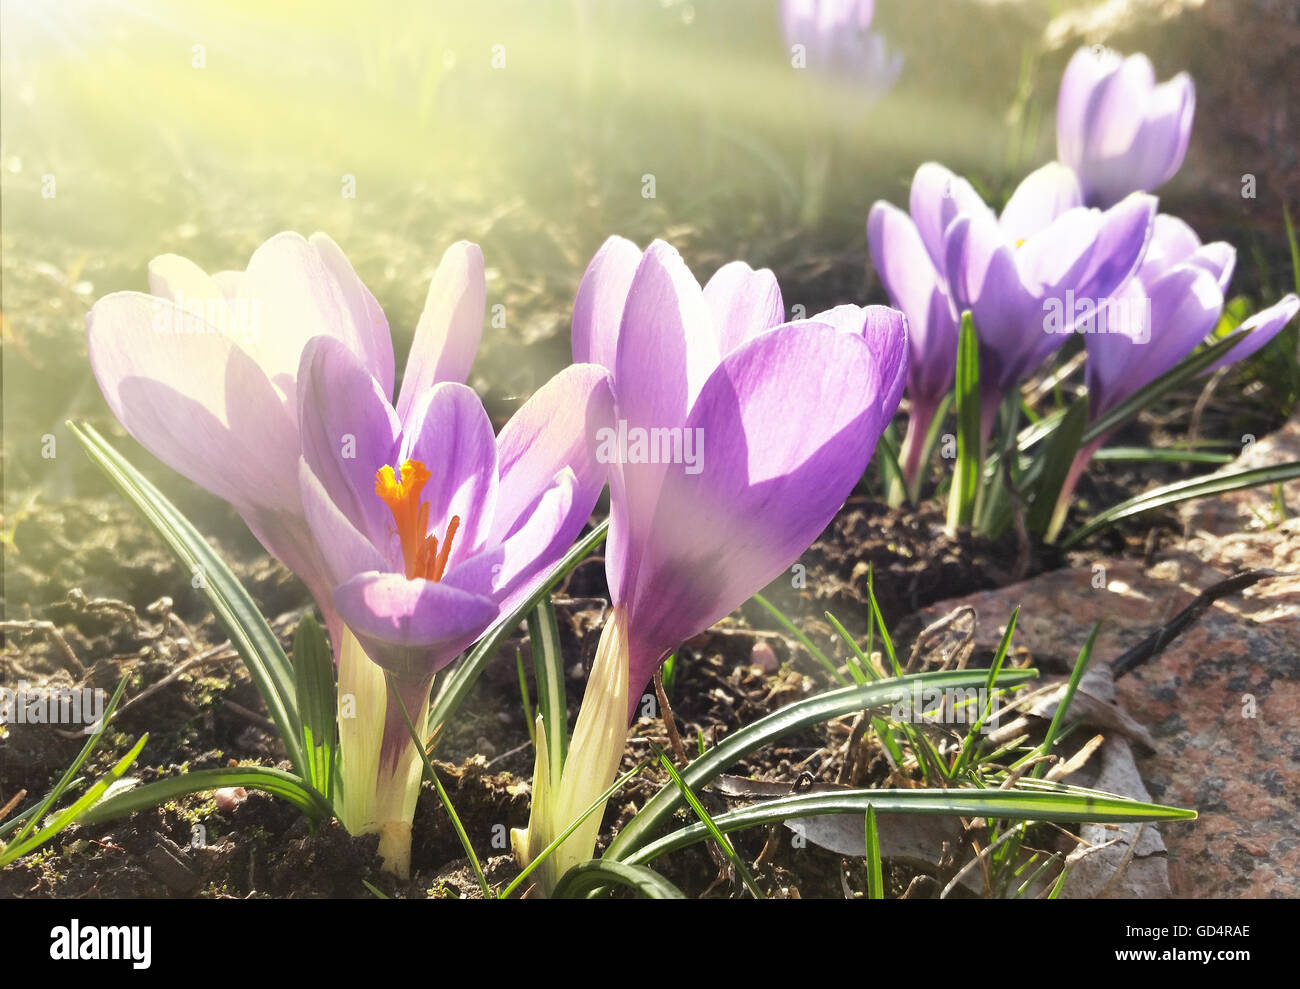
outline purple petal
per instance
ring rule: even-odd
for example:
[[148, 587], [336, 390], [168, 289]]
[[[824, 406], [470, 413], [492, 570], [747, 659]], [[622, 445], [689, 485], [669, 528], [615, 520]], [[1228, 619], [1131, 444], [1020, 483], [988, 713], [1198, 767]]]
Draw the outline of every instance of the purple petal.
[[612, 372], [615, 366], [619, 329], [627, 296], [642, 256], [641, 250], [632, 242], [619, 236], [610, 236], [600, 248], [586, 269], [574, 303], [571, 340], [573, 362], [599, 364]]
[[[299, 463], [298, 484], [304, 513], [330, 588], [336, 587], [360, 573], [371, 571], [387, 571], [400, 564], [400, 551], [395, 562], [350, 520], [304, 457]], [[332, 594], [327, 594], [326, 599], [332, 602]]]
[[376, 547], [388, 547], [394, 522], [390, 510], [375, 492], [376, 474], [383, 465], [395, 465], [401, 437], [400, 426], [381, 385], [341, 342], [327, 337], [317, 337], [304, 350], [298, 383], [299, 415], [303, 458], [341, 514]]
[[[236, 299], [231, 302], [242, 320], [247, 320], [256, 331], [256, 338], [247, 348], [271, 380], [284, 393], [292, 408], [297, 408], [295, 390], [302, 352], [310, 338], [322, 335], [335, 337], [363, 360], [374, 348], [374, 325], [357, 325], [357, 315], [367, 318], [365, 307], [355, 312], [356, 284], [345, 290], [316, 247], [294, 232], [279, 233], [261, 245], [252, 255]], [[384, 368], [367, 368], [380, 377]]]
[[907, 389], [913, 400], [937, 400], [952, 387], [957, 341], [957, 314], [913, 223], [905, 213], [886, 203], [878, 202], [872, 208], [868, 221], [868, 236], [872, 258], [882, 282], [892, 301], [907, 317], [910, 351]]
[[353, 324], [359, 332], [360, 349], [357, 353], [363, 366], [379, 381], [385, 398], [391, 398], [393, 392], [394, 370], [394, 358], [391, 334], [386, 317], [379, 303], [357, 275], [353, 267], [337, 244], [325, 234], [317, 232], [311, 235], [308, 242], [318, 253], [325, 266], [335, 279], [351, 312]]
[[591, 515], [592, 504], [577, 502], [578, 486], [573, 473], [566, 468], [558, 473], [549, 488], [540, 493], [521, 518], [519, 526], [502, 542], [489, 545], [484, 551], [449, 570], [442, 582], [495, 601], [500, 615], [510, 612], [530, 595], [574, 542]]
[[906, 317], [896, 309], [878, 305], [865, 307], [842, 305], [813, 316], [809, 321], [829, 325], [865, 338], [878, 367], [881, 382], [879, 411], [885, 422], [893, 418], [900, 400], [908, 372], [908, 330]]
[[423, 392], [440, 382], [464, 383], [467, 379], [481, 340], [486, 302], [483, 255], [478, 245], [459, 240], [446, 250], [431, 281], [413, 340], [396, 407], [399, 418], [406, 423], [412, 405]]
[[540, 388], [507, 423], [497, 440], [500, 481], [491, 535], [494, 544], [505, 540], [527, 521], [526, 510], [554, 483], [556, 475], [566, 467], [573, 472], [576, 485], [575, 502], [586, 505], [589, 514], [605, 483], [608, 465], [597, 460], [597, 447], [600, 430], [615, 426], [614, 402], [610, 374], [596, 364], [577, 364], [566, 368]]
[[227, 334], [220, 333], [193, 314], [180, 310], [171, 302], [141, 293], [115, 293], [98, 301], [87, 316], [87, 342], [92, 370], [111, 409], [130, 434], [155, 456], [191, 480], [237, 506], [257, 506], [298, 515], [296, 489], [284, 471], [297, 460], [298, 432], [281, 396], [251, 357]]
[[[698, 474], [677, 465], [666, 474], [651, 525], [634, 544], [638, 574], [629, 610], [629, 632], [640, 660], [631, 673], [632, 696], [637, 696], [663, 652], [726, 615], [791, 564], [828, 523], [861, 476], [885, 422], [879, 412], [880, 378], [871, 350], [860, 337], [815, 323], [796, 323], [760, 335], [726, 357], [708, 381], [684, 425], [703, 434], [704, 445]], [[815, 417], [791, 414], [796, 409], [817, 409]]]
[[785, 321], [784, 304], [775, 276], [768, 268], [755, 270], [743, 261], [733, 261], [720, 268], [703, 288], [703, 295], [712, 317], [713, 328], [717, 335], [719, 354], [725, 355], [750, 338]]
[[1118, 204], [1102, 213], [1096, 239], [1091, 251], [1091, 263], [1076, 287], [1076, 294], [1102, 299], [1113, 295], [1134, 272], [1141, 260], [1152, 233], [1157, 206], [1156, 197], [1134, 192]]
[[[1061, 344], [1065, 337], [1045, 332], [1042, 300], [1027, 290], [1020, 277], [1014, 248], [1006, 244], [996, 223], [989, 218], [975, 219], [961, 216], [951, 225], [946, 240], [948, 277], [959, 308], [971, 310], [980, 343], [980, 380], [985, 399], [1002, 394], [1028, 376], [1050, 349]], [[1048, 237], [1048, 231], [1037, 236]]]
[[1056, 161], [1039, 168], [1022, 181], [1005, 206], [999, 222], [1005, 237], [1013, 243], [1023, 242], [1048, 226], [1066, 211], [1082, 205], [1082, 196], [1077, 179], [1073, 171]]
[[457, 382], [443, 382], [428, 389], [412, 406], [405, 426], [398, 462], [412, 459], [423, 463], [431, 474], [420, 499], [429, 505], [430, 533], [442, 540], [453, 515], [460, 517], [460, 526], [448, 559], [448, 568], [478, 552], [487, 538], [496, 509], [498, 480], [497, 445], [491, 422], [477, 394], [470, 388]]
[[1112, 50], [1083, 47], [1076, 51], [1063, 74], [1058, 96], [1057, 119], [1057, 147], [1059, 160], [1078, 172], [1082, 170], [1089, 136], [1088, 127], [1089, 111], [1100, 84], [1120, 67], [1122, 59]]
[[943, 166], [931, 162], [921, 165], [915, 174], [911, 187], [909, 210], [920, 237], [935, 268], [943, 274], [945, 261], [944, 240], [948, 227], [957, 216], [966, 214], [994, 220], [993, 213], [967, 180], [956, 175]]
[[[645, 252], [630, 289], [619, 334], [614, 386], [619, 420], [632, 430], [680, 427], [705, 381], [719, 362], [717, 342], [701, 289], [676, 250], [662, 241], [655, 241]], [[614, 601], [620, 601], [629, 581], [635, 577], [623, 567], [628, 547], [624, 534], [638, 532], [649, 522], [666, 465], [657, 463], [626, 463], [611, 470], [611, 490], [625, 492], [613, 514], [607, 552], [607, 569]], [[629, 514], [615, 527], [615, 522], [624, 511]]]
[[[1194, 350], [1215, 325], [1222, 310], [1223, 297], [1212, 274], [1197, 266], [1183, 263], [1156, 280], [1145, 294], [1136, 280], [1117, 295], [1101, 324], [1108, 332], [1090, 332], [1085, 336], [1090, 414], [1094, 419], [1174, 366]], [[1124, 326], [1115, 314], [1120, 312], [1131, 315], [1149, 306], [1146, 316], [1130, 320], [1131, 325]]]
[[354, 632], [372, 660], [399, 676], [413, 679], [429, 675], [446, 665], [487, 629], [498, 611], [491, 600], [442, 583], [420, 579], [409, 580], [398, 574], [370, 572], [357, 575], [336, 589], [335, 602], [347, 626]]
[[1300, 298], [1292, 292], [1272, 306], [1257, 313], [1243, 322], [1233, 335], [1250, 331], [1250, 336], [1238, 344], [1203, 373], [1209, 374], [1220, 368], [1240, 361], [1256, 353], [1282, 331], [1300, 310]]

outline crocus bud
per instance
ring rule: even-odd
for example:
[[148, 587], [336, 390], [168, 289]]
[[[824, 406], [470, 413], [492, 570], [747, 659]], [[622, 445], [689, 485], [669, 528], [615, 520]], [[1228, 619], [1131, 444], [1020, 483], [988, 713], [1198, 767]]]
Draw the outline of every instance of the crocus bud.
[[1157, 85], [1152, 64], [1143, 53], [1125, 57], [1099, 46], [1076, 51], [1063, 75], [1058, 98], [1057, 125], [1058, 158], [1077, 173], [1087, 205], [1107, 208], [1134, 191], [1153, 191], [1171, 178], [1181, 166], [1188, 146], [1195, 106], [1195, 92], [1192, 80], [1185, 72]]

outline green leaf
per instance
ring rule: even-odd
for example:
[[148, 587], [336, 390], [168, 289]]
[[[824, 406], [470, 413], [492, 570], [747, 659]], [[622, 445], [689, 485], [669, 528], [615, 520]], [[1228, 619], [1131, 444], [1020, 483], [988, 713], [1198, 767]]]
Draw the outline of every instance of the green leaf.
[[662, 750], [652, 742], [649, 743], [672, 780], [699, 820], [709, 831], [732, 865], [753, 897], [760, 900], [765, 898], [754, 877], [731, 843], [722, 832], [717, 829], [703, 805], [683, 780], [671, 761]]
[[567, 705], [564, 678], [564, 660], [561, 650], [557, 617], [550, 596], [546, 594], [527, 618], [535, 670], [538, 696], [538, 706], [544, 730], [552, 780], [560, 780], [568, 747]]
[[148, 739], [147, 733], [138, 740], [130, 751], [118, 761], [110, 771], [68, 808], [60, 812], [50, 824], [20, 841], [16, 841], [0, 850], [0, 867], [32, 851], [76, 821], [88, 819], [87, 810], [99, 800], [113, 783], [119, 779], [135, 761]]
[[102, 822], [162, 804], [173, 799], [195, 793], [210, 791], [225, 787], [241, 787], [259, 790], [288, 801], [314, 821], [333, 817], [333, 810], [323, 796], [294, 774], [272, 767], [244, 766], [227, 768], [197, 770], [145, 784], [105, 799], [84, 816], [84, 823]]
[[535, 870], [542, 865], [589, 816], [599, 810], [603, 810], [608, 800], [641, 771], [647, 764], [643, 762], [634, 767], [618, 779], [583, 811], [568, 827], [551, 841], [521, 872], [500, 894], [500, 899], [505, 899]]
[[[1042, 754], [1050, 754], [1064, 722], [1066, 714], [1089, 662], [1101, 624], [1098, 620], [1093, 625], [1087, 640], [1078, 655], [1065, 691], [1058, 703], [1051, 722], [1038, 751]], [[1033, 776], [1039, 779], [1048, 766], [1046, 761], [1036, 764], [1033, 770]]]
[[1190, 463], [1223, 464], [1232, 462], [1235, 458], [1234, 454], [1201, 450], [1190, 450], [1175, 448], [1152, 448], [1109, 446], [1099, 449], [1091, 458], [1096, 461], [1167, 463]]
[[20, 843], [46, 815], [70, 785], [73, 778], [80, 770], [99, 743], [114, 713], [126, 687], [129, 677], [129, 673], [122, 677], [110, 698], [95, 728], [75, 759], [64, 772], [59, 780], [37, 807], [27, 816], [26, 821], [13, 839], [13, 843]]
[[778, 608], [770, 602], [761, 594], [754, 594], [753, 599], [768, 611], [831, 675], [835, 679], [846, 686], [850, 682], [838, 669], [834, 663]]
[[877, 460], [881, 478], [882, 488], [890, 505], [896, 507], [902, 503], [906, 495], [906, 488], [899, 460], [899, 449], [895, 427], [892, 423], [882, 432], [876, 448]]
[[533, 594], [510, 615], [496, 625], [464, 658], [445, 682], [431, 704], [426, 724], [429, 733], [439, 734], [439, 727], [450, 719], [502, 644], [545, 596], [604, 540], [607, 534], [608, 520], [597, 526], [565, 555]]
[[972, 521], [980, 487], [982, 458], [980, 421], [981, 415], [978, 342], [971, 312], [963, 312], [957, 353], [955, 398], [957, 423], [957, 459], [953, 481], [950, 489], [947, 522], [948, 528], [953, 530]]
[[1052, 520], [1058, 499], [1072, 463], [1079, 450], [1088, 415], [1088, 403], [1086, 397], [1077, 400], [1071, 405], [1062, 423], [1050, 436], [1037, 455], [1043, 464], [1031, 493], [1025, 522], [1029, 531], [1040, 535], [1046, 532]]
[[303, 745], [310, 771], [308, 782], [327, 800], [332, 800], [337, 754], [337, 692], [333, 657], [323, 631], [311, 614], [302, 616], [295, 633], [292, 660], [295, 673], [295, 697], [303, 728]]
[[[802, 729], [850, 712], [889, 706], [911, 698], [913, 689], [929, 687], [936, 689], [978, 688], [986, 683], [987, 671], [971, 670], [916, 674], [828, 691], [784, 707], [724, 738], [682, 771], [682, 780], [696, 791], [735, 763], [768, 743]], [[623, 860], [641, 845], [683, 805], [684, 800], [675, 788], [665, 787], [647, 802], [614, 839], [603, 857], [608, 861]], [[1001, 673], [1002, 685], [1013, 686], [1037, 677], [1035, 670], [1012, 670]]]
[[618, 862], [609, 862], [602, 860], [590, 860], [572, 867], [561, 877], [552, 893], [553, 899], [577, 899], [603, 887], [614, 885], [630, 888], [643, 898], [656, 899], [686, 899], [681, 890], [659, 874], [644, 866], [633, 866]]
[[242, 658], [273, 719], [292, 763], [303, 778], [309, 778], [309, 765], [300, 742], [302, 728], [296, 707], [295, 674], [275, 635], [242, 585], [193, 525], [90, 425], [69, 420], [66, 424], [92, 460], [127, 499], [131, 501], [175, 555], [197, 589], [204, 595], [229, 639]]
[[1170, 370], [1159, 376], [1126, 398], [1095, 421], [1084, 432], [1079, 445], [1085, 445], [1108, 434], [1136, 414], [1152, 405], [1158, 399], [1170, 391], [1192, 381], [1248, 335], [1243, 333], [1219, 340], [1196, 351]]
[[1090, 536], [1124, 519], [1184, 501], [1259, 486], [1281, 483], [1300, 477], [1300, 461], [1263, 467], [1219, 473], [1162, 486], [1127, 500], [1100, 513], [1069, 535], [1061, 544], [1063, 549], [1068, 549]]
[[[872, 806], [877, 813], [942, 815], [1068, 823], [1085, 822], [1108, 823], [1195, 819], [1196, 811], [1142, 802], [1095, 791], [1082, 791], [1077, 788], [1061, 787], [1019, 790], [967, 789], [864, 790], [793, 795], [751, 805], [714, 817], [714, 823], [723, 833], [803, 817], [848, 814], [861, 816]], [[710, 837], [703, 824], [693, 824], [644, 845], [621, 860], [629, 864], [641, 865]]]
[[865, 851], [868, 879], [868, 899], [884, 899], [883, 871], [875, 809], [873, 805], [868, 804], [865, 816]]
[[1296, 293], [1300, 293], [1300, 245], [1297, 241], [1296, 231], [1288, 209], [1284, 204], [1283, 209], [1284, 223], [1288, 242], [1293, 274], [1293, 281]]

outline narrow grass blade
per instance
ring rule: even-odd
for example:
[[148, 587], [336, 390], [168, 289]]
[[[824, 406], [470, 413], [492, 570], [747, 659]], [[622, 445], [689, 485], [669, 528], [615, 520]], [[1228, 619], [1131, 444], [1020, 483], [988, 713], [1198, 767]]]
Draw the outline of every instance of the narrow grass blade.
[[607, 862], [602, 859], [589, 861], [573, 866], [561, 877], [552, 893], [553, 899], [579, 899], [600, 888], [615, 885], [632, 889], [642, 897], [652, 899], [686, 899], [681, 890], [659, 874], [644, 866], [633, 866], [617, 862]]
[[954, 478], [950, 489], [947, 522], [948, 528], [953, 530], [972, 521], [979, 492], [982, 459], [980, 417], [981, 419], [978, 343], [972, 316], [969, 312], [963, 313], [957, 353], [955, 398], [957, 422], [957, 459]]
[[1191, 381], [1212, 365], [1229, 350], [1245, 338], [1246, 334], [1240, 334], [1224, 338], [1198, 350], [1171, 369], [1136, 391], [1088, 426], [1081, 439], [1081, 446], [1109, 433], [1137, 413], [1150, 406], [1163, 395]]
[[865, 853], [868, 881], [868, 899], [884, 899], [883, 873], [876, 816], [874, 806], [868, 804], [865, 816]]
[[568, 747], [567, 707], [564, 680], [564, 662], [561, 650], [557, 617], [550, 596], [546, 594], [527, 618], [535, 670], [538, 698], [538, 706], [544, 730], [552, 780], [560, 780]]
[[[696, 791], [742, 758], [775, 740], [805, 728], [850, 712], [890, 706], [911, 699], [913, 690], [928, 687], [939, 690], [978, 687], [984, 684], [987, 673], [980, 670], [917, 674], [829, 691], [787, 706], [762, 718], [724, 738], [680, 773], [684, 782]], [[674, 788], [664, 787], [626, 824], [604, 855], [610, 861], [623, 859], [647, 841], [685, 802]], [[1031, 670], [1005, 671], [1000, 678], [1003, 686], [1013, 686], [1035, 678], [1038, 672]]]
[[295, 705], [296, 695], [294, 672], [275, 635], [242, 585], [194, 526], [158, 490], [89, 425], [69, 420], [66, 424], [92, 460], [127, 499], [131, 501], [175, 555], [208, 602], [227, 636], [242, 658], [273, 719], [293, 765], [304, 779], [309, 776], [308, 763], [300, 742], [302, 728]]
[[85, 812], [101, 798], [110, 786], [122, 776], [135, 761], [148, 739], [148, 733], [140, 738], [129, 752], [121, 758], [107, 774], [99, 780], [69, 807], [60, 812], [50, 824], [21, 841], [16, 841], [0, 850], [0, 868], [32, 851], [73, 823], [84, 816]]
[[883, 491], [889, 504], [895, 506], [902, 503], [906, 494], [906, 488], [899, 460], [899, 449], [895, 427], [891, 423], [882, 434], [876, 448], [877, 460]]
[[876, 671], [870, 659], [857, 644], [853, 638], [836, 618], [828, 611], [823, 613], [844, 642], [849, 646], [851, 651], [856, 658], [856, 662], [849, 662], [848, 667], [856, 682], [860, 685], [875, 680], [882, 679], [881, 674]]
[[58, 781], [27, 819], [13, 839], [14, 844], [21, 842], [58, 801], [97, 746], [118, 705], [130, 676], [124, 675], [111, 696], [95, 728], [77, 756], [64, 772]]
[[1284, 224], [1288, 242], [1293, 274], [1293, 282], [1295, 291], [1300, 294], [1300, 245], [1297, 241], [1296, 231], [1288, 209], [1284, 204], [1283, 209]]
[[1236, 459], [1234, 454], [1202, 450], [1190, 450], [1171, 448], [1117, 447], [1102, 447], [1092, 456], [1094, 461], [1109, 462], [1185, 463], [1226, 464]]
[[560, 834], [549, 843], [527, 867], [513, 880], [506, 887], [500, 894], [500, 898], [505, 899], [536, 869], [548, 859], [551, 854], [593, 813], [603, 808], [611, 797], [620, 790], [645, 767], [646, 763], [640, 763], [614, 782], [603, 794], [594, 801]]
[[732, 865], [753, 897], [760, 900], [765, 897], [749, 869], [740, 857], [730, 841], [716, 826], [699, 800], [683, 780], [672, 763], [658, 746], [651, 744], [662, 766], [667, 772], [698, 819], [709, 831]]
[[537, 714], [533, 707], [528, 688], [524, 665], [521, 653], [516, 649], [516, 670], [525, 724], [528, 731], [530, 745], [537, 746], [534, 724]]
[[500, 646], [544, 597], [548, 595], [558, 583], [601, 544], [606, 537], [608, 525], [607, 521], [599, 524], [564, 556], [534, 594], [494, 627], [462, 660], [440, 690], [431, 704], [426, 724], [428, 732], [435, 734], [459, 707], [488, 664], [495, 656]]
[[87, 823], [97, 823], [124, 816], [139, 810], [150, 808], [179, 797], [226, 787], [257, 789], [290, 802], [312, 820], [322, 820], [333, 816], [332, 809], [323, 796], [294, 774], [272, 767], [248, 766], [228, 768], [197, 770], [142, 785], [105, 799], [90, 810], [82, 820]]
[[1073, 461], [1080, 448], [1082, 436], [1087, 423], [1088, 410], [1086, 397], [1072, 403], [1061, 424], [1050, 436], [1037, 455], [1043, 464], [1029, 497], [1029, 505], [1025, 519], [1027, 530], [1040, 535], [1046, 532], [1051, 522], [1061, 490]]
[[[723, 833], [802, 817], [836, 815], [864, 816], [869, 806], [883, 814], [921, 814], [1067, 823], [1087, 822], [1108, 823], [1195, 819], [1196, 811], [1127, 799], [1095, 791], [1083, 793], [1063, 787], [1062, 791], [973, 789], [866, 790], [795, 795], [757, 803], [713, 818], [715, 824]], [[662, 856], [708, 838], [711, 834], [703, 824], [693, 824], [646, 844], [621, 860], [629, 864], [644, 865]]]
[[337, 754], [337, 727], [335, 670], [332, 653], [327, 643], [324, 632], [312, 615], [306, 614], [300, 621], [295, 633], [292, 660], [295, 673], [297, 707], [302, 721], [304, 750], [309, 766], [310, 773], [307, 781], [328, 801], [332, 800]]
[[[1039, 750], [1044, 755], [1050, 754], [1065, 719], [1066, 714], [1089, 663], [1101, 623], [1099, 621], [1094, 623], [1089, 635], [1077, 658], [1065, 691], [1056, 709]], [[1047, 762], [1040, 762], [1034, 768], [1032, 774], [1035, 778], [1040, 778], [1047, 767]]]
[[761, 594], [755, 594], [753, 598], [773, 616], [834, 678], [842, 684], [846, 685], [850, 682], [838, 669], [834, 663], [778, 608], [770, 602]]
[[1061, 544], [1062, 549], [1068, 549], [1090, 536], [1124, 519], [1188, 500], [1259, 486], [1278, 484], [1300, 477], [1300, 460], [1271, 466], [1219, 473], [1166, 485], [1144, 493], [1103, 511], [1075, 530]]
[[902, 676], [902, 670], [893, 643], [874, 593], [874, 564], [869, 565], [867, 585], [869, 606], [875, 625], [879, 630], [883, 647], [895, 676]]

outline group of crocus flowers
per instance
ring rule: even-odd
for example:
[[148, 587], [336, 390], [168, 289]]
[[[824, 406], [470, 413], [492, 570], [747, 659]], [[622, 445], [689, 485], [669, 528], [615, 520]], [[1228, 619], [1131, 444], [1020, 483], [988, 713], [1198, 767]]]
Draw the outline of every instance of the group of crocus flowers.
[[[381, 308], [329, 237], [279, 234], [258, 248], [245, 271], [209, 275], [179, 256], [161, 256], [150, 265], [150, 294], [122, 291], [99, 300], [87, 318], [91, 363], [109, 405], [133, 437], [171, 467], [233, 504], [266, 548], [305, 580], [327, 622], [336, 659], [340, 697], [349, 696], [354, 717], [340, 718], [340, 818], [352, 833], [377, 833], [387, 867], [406, 873], [422, 762], [406, 725], [426, 712], [434, 675], [530, 595], [579, 536], [608, 478], [612, 511], [606, 561], [613, 602], [562, 777], [549, 781], [541, 758], [532, 821], [516, 845], [528, 860], [609, 785], [620, 758], [633, 703], [669, 651], [727, 614], [785, 569], [828, 523], [860, 477], [898, 404], [907, 367], [906, 321], [896, 309], [841, 306], [811, 319], [789, 322], [772, 272], [727, 264], [702, 289], [673, 247], [657, 240], [643, 252], [619, 237], [606, 242], [591, 264], [574, 304], [573, 363], [540, 388], [496, 436], [476, 392], [464, 385], [479, 343], [485, 308], [483, 261], [477, 246], [461, 243], [448, 248], [433, 278], [395, 403], [392, 340]], [[684, 429], [705, 442], [692, 463], [602, 453], [601, 434], [619, 430], [653, 435]], [[544, 877], [592, 854], [599, 815], [548, 862]], [[221, 314], [242, 314], [234, 333]]]
[[[996, 215], [968, 182], [936, 163], [925, 163], [914, 174], [908, 213], [882, 201], [872, 207], [866, 227], [872, 260], [891, 301], [908, 316], [912, 351], [907, 389], [911, 408], [900, 460], [906, 481], [914, 495], [922, 479], [924, 439], [941, 400], [952, 390], [961, 313], [970, 311], [979, 341], [981, 422], [986, 442], [1001, 405], [1075, 332], [1084, 336], [1090, 419], [1094, 420], [1193, 352], [1217, 326], [1236, 252], [1225, 243], [1203, 245], [1184, 222], [1160, 213], [1153, 191], [1176, 173], [1188, 148], [1194, 109], [1194, 87], [1185, 73], [1158, 85], [1150, 61], [1141, 53], [1126, 58], [1101, 47], [1079, 49], [1066, 67], [1057, 102], [1058, 160], [1031, 173]], [[1253, 355], [1300, 311], [1300, 301], [1293, 293], [1245, 321], [1235, 332], [1248, 334], [1214, 368]], [[1084, 466], [1105, 436], [1078, 451], [1049, 536], [1059, 527], [1063, 509]]]
[[[540, 747], [529, 827], [514, 834], [516, 855], [526, 863], [561, 835], [614, 779], [636, 702], [665, 655], [736, 608], [789, 567], [827, 525], [862, 475], [906, 388], [912, 413], [902, 459], [909, 484], [921, 473], [920, 440], [952, 382], [960, 314], [970, 310], [979, 333], [985, 433], [999, 405], [1087, 318], [1096, 319], [1112, 300], [1138, 295], [1151, 301], [1145, 339], [1099, 332], [1088, 336], [1088, 383], [1094, 417], [1195, 348], [1217, 320], [1234, 255], [1226, 245], [1205, 245], [1145, 193], [1178, 169], [1191, 123], [1191, 85], [1183, 78], [1155, 87], [1149, 62], [1084, 50], [1067, 69], [1059, 113], [1061, 159], [1029, 175], [998, 214], [965, 181], [933, 163], [917, 170], [908, 214], [879, 202], [867, 221], [871, 255], [896, 308], [845, 305], [789, 322], [776, 278], [739, 261], [722, 266], [702, 287], [675, 249], [659, 240], [642, 249], [618, 236], [605, 241], [582, 278], [572, 312], [572, 364], [542, 386], [497, 435], [467, 379], [480, 341], [486, 299], [482, 253], [468, 242], [449, 247], [434, 274], [395, 402], [393, 341], [382, 309], [330, 238], [280, 233], [256, 249], [245, 271], [210, 274], [171, 254], [150, 263], [148, 293], [122, 292], [100, 299], [87, 318], [90, 361], [108, 404], [129, 433], [162, 461], [233, 505], [268, 551], [303, 578], [329, 627], [341, 696], [350, 696], [355, 716], [340, 718], [340, 818], [352, 833], [376, 833], [388, 868], [408, 872], [412, 823], [422, 764], [405, 719], [422, 724], [435, 674], [530, 597], [585, 527], [606, 484], [611, 494], [606, 573], [612, 601], [569, 749], [558, 778]], [[560, 846], [537, 875], [542, 891], [593, 851], [601, 814], [595, 812]], [[611, 455], [601, 436], [698, 437], [693, 457]], [[1253, 334], [1230, 358], [1256, 350], [1296, 312], [1291, 296], [1249, 321]], [[1088, 317], [1069, 314], [1047, 333], [1044, 313], [1065, 299], [1099, 299]]]

